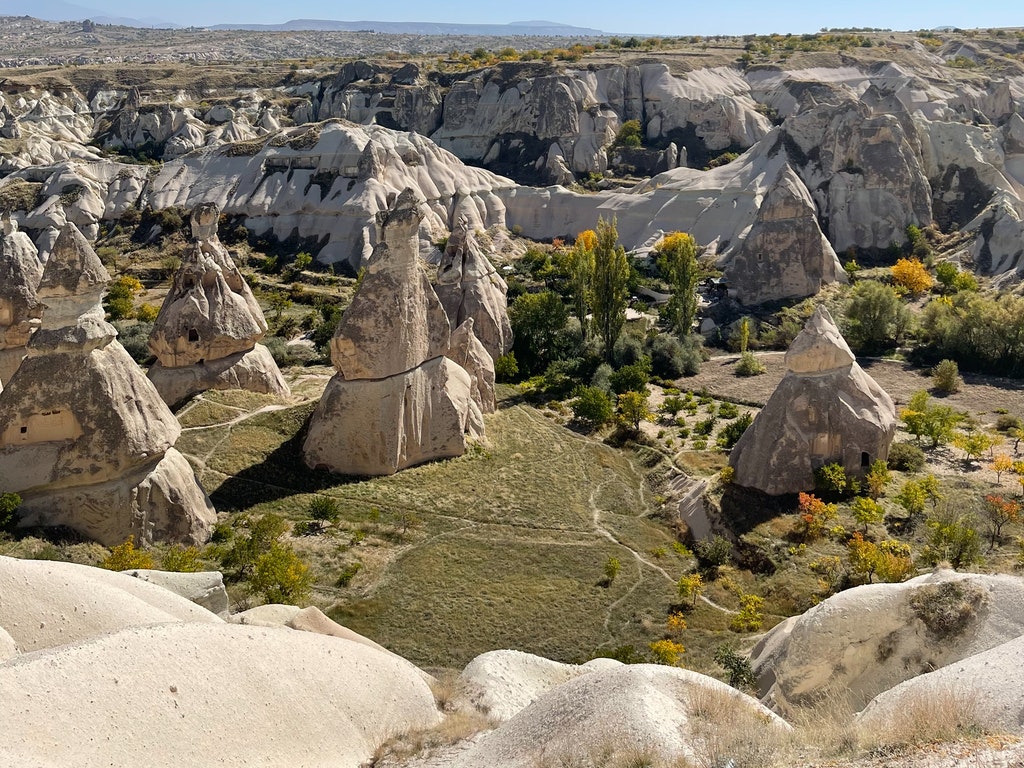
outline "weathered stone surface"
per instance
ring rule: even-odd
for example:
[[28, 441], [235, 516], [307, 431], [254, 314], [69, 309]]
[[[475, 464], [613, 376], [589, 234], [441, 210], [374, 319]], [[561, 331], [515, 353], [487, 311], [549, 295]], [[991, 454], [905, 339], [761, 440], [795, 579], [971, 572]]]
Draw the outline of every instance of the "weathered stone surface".
[[780, 170], [765, 194], [751, 228], [728, 262], [723, 265], [729, 276], [729, 287], [735, 290], [737, 300], [743, 304], [754, 305], [767, 301], [813, 295], [826, 285], [838, 281], [845, 281], [846, 277], [836, 254], [819, 227], [815, 205], [802, 181], [787, 162]]
[[302, 451], [307, 465], [349, 475], [387, 475], [430, 460], [458, 456], [464, 453], [468, 438], [483, 435], [483, 418], [472, 396], [472, 381], [464, 369], [445, 357], [437, 357], [404, 373], [384, 379], [347, 380], [337, 375], [331, 379], [311, 420]]
[[775, 495], [814, 489], [813, 469], [837, 461], [850, 473], [861, 476], [873, 461], [886, 458], [897, 424], [895, 407], [891, 399], [857, 363], [827, 311], [820, 306], [787, 352], [787, 374], [731, 452], [729, 462], [735, 470], [734, 483]]
[[20, 652], [13, 638], [0, 626], [0, 664], [18, 655]]
[[198, 543], [206, 540], [216, 515], [186, 460], [171, 448], [181, 431], [178, 423], [134, 361], [115, 339], [117, 333], [103, 318], [101, 300], [107, 275], [91, 247], [70, 222], [62, 232], [46, 265], [37, 294], [46, 306], [41, 327], [29, 341], [27, 357], [0, 395], [0, 473], [6, 489], [24, 496], [22, 524], [67, 525], [110, 546], [132, 535], [145, 543], [155, 538]]
[[[870, 584], [841, 592], [771, 630], [752, 650], [751, 660], [764, 702], [782, 714], [804, 704], [812, 704], [818, 696], [836, 687], [851, 693], [858, 707], [899, 683], [940, 668], [959, 669], [962, 661], [1020, 636], [1024, 630], [1024, 581], [1017, 576], [965, 574], [944, 570], [896, 584]], [[943, 637], [930, 630], [926, 622], [932, 599], [914, 609], [914, 596], [923, 597], [921, 590], [944, 586], [958, 586], [974, 606], [973, 616], [965, 617], [962, 630]]]
[[174, 572], [146, 569], [134, 569], [122, 572], [127, 575], [155, 585], [182, 597], [222, 617], [228, 614], [229, 601], [221, 572], [217, 571], [197, 572]]
[[433, 459], [462, 455], [468, 437], [483, 436], [483, 416], [472, 396], [473, 381], [465, 369], [446, 357], [451, 338], [448, 317], [416, 259], [416, 237], [423, 213], [412, 188], [401, 192], [388, 212], [377, 217], [382, 231], [365, 276], [332, 341], [332, 361], [339, 372], [331, 379], [311, 419], [303, 449], [306, 465], [351, 475], [383, 475]]
[[251, 350], [196, 364], [177, 367], [164, 367], [158, 361], [149, 368], [147, 375], [165, 402], [173, 406], [198, 393], [209, 390], [241, 389], [260, 393], [286, 396], [291, 392], [270, 351], [261, 344], [256, 344]]
[[474, 332], [474, 320], [470, 316], [452, 333], [450, 348], [445, 355], [466, 370], [471, 380], [471, 397], [483, 413], [493, 413], [495, 409], [495, 373], [493, 359]]
[[0, 383], [9, 380], [25, 355], [28, 339], [38, 326], [42, 307], [36, 296], [36, 289], [42, 277], [43, 265], [39, 259], [36, 247], [25, 233], [19, 231], [17, 224], [5, 213], [0, 223]]
[[[104, 765], [112, 768], [239, 765], [331, 765], [355, 768], [370, 761], [376, 749], [394, 734], [430, 728], [442, 719], [427, 683], [412, 664], [358, 643], [308, 632], [233, 625], [188, 622], [129, 628], [84, 642], [26, 656], [0, 666], [0, 692], [6, 705], [0, 710], [0, 764], [28, 766]], [[145, 738], [125, 737], [144, 732]]]
[[[744, 727], [754, 731], [748, 734], [752, 740], [786, 734], [790, 727], [754, 699], [714, 679], [685, 669], [650, 664], [616, 665], [601, 666], [552, 687], [519, 712], [516, 716], [485, 734], [447, 763], [452, 768], [527, 768], [544, 761], [605, 760], [610, 755], [626, 757], [641, 750], [659, 763], [696, 762], [702, 739], [710, 735], [700, 727], [709, 728], [712, 739], [718, 727]], [[701, 718], [693, 715], [700, 702], [713, 702], [717, 705], [703, 710]]]
[[188, 600], [163, 588], [117, 573], [98, 568], [63, 562], [28, 560], [0, 556], [0, 629], [6, 630], [23, 653], [43, 650], [102, 636], [132, 626], [171, 622], [221, 623], [219, 617]]
[[150, 348], [158, 362], [150, 369], [149, 376], [165, 401], [174, 404], [195, 393], [209, 389], [241, 388], [260, 392], [287, 395], [289, 391], [270, 352], [256, 343], [268, 330], [265, 318], [250, 289], [216, 234], [220, 210], [215, 204], [205, 203], [194, 209], [191, 220], [193, 244], [177, 273], [156, 320], [149, 341]]
[[507, 310], [507, 285], [484, 254], [475, 238], [471, 234], [468, 219], [463, 216], [459, 220], [448, 241], [438, 269], [436, 291], [450, 322], [452, 332], [470, 318], [474, 321], [474, 332], [494, 360], [511, 349], [513, 336]]
[[425, 361], [443, 355], [448, 348], [450, 339], [448, 318], [418, 261], [416, 242], [418, 227], [423, 215], [414, 193], [408, 189], [397, 198], [393, 210], [380, 217], [384, 240], [375, 249], [359, 290], [343, 316], [331, 343], [331, 360], [345, 379], [380, 379], [408, 372]]

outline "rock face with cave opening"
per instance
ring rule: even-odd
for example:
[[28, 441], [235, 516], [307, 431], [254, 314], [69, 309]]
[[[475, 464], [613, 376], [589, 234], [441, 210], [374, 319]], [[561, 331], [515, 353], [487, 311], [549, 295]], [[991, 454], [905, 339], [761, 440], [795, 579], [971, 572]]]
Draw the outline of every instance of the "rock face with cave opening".
[[0, 223], [0, 384], [9, 380], [25, 356], [28, 339], [38, 326], [42, 308], [36, 296], [36, 289], [42, 276], [43, 264], [38, 257], [37, 249], [29, 237], [18, 229], [18, 225], [8, 214], [4, 214]]
[[186, 459], [173, 447], [181, 427], [137, 365], [116, 340], [116, 330], [105, 321], [101, 301], [110, 276], [76, 225], [67, 223], [55, 243], [36, 294], [44, 306], [42, 324], [28, 342], [28, 355], [0, 395], [0, 474], [4, 490], [22, 495], [21, 525], [67, 526], [106, 545], [118, 544], [132, 534], [140, 542], [165, 541], [200, 543], [208, 538], [216, 513]]
[[815, 468], [834, 462], [841, 464], [848, 473], [859, 476], [864, 474], [873, 461], [886, 458], [897, 426], [896, 409], [891, 398], [859, 365], [827, 310], [820, 306], [786, 353], [787, 373], [762, 410], [737, 443], [730, 456], [730, 464], [735, 470], [734, 483], [777, 495], [813, 490]]
[[307, 465], [350, 475], [386, 475], [432, 459], [459, 456], [466, 450], [467, 438], [483, 436], [483, 416], [473, 397], [473, 383], [469, 373], [445, 355], [450, 345], [449, 320], [417, 259], [417, 233], [423, 213], [412, 189], [404, 190], [387, 212], [378, 216], [381, 235], [361, 285], [332, 339], [332, 360], [337, 370], [311, 419], [303, 450]]
[[287, 396], [289, 389], [268, 349], [257, 343], [267, 331], [267, 324], [260, 308], [247, 284], [217, 235], [219, 209], [214, 203], [204, 203], [194, 209], [191, 219], [193, 243], [177, 273], [157, 318], [149, 342], [150, 349], [157, 358], [148, 375], [165, 401], [173, 405], [196, 393], [211, 389], [242, 389]]

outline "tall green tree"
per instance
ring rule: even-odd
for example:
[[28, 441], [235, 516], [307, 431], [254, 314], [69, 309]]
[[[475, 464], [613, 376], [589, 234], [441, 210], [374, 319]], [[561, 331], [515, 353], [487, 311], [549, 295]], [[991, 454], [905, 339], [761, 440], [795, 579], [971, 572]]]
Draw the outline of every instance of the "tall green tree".
[[624, 324], [627, 304], [630, 266], [623, 247], [619, 244], [615, 219], [609, 222], [600, 217], [596, 230], [597, 239], [594, 249], [594, 266], [591, 293], [591, 305], [595, 331], [603, 342], [606, 361], [611, 361], [615, 341]]
[[579, 320], [585, 344], [587, 337], [587, 326], [586, 319], [590, 305], [591, 283], [593, 279], [595, 262], [594, 250], [597, 242], [597, 234], [592, 230], [585, 230], [579, 234], [573, 247], [566, 258], [565, 267], [568, 277], [573, 315]]
[[673, 232], [666, 236], [655, 248], [656, 264], [662, 276], [672, 287], [672, 296], [666, 309], [669, 319], [678, 335], [686, 337], [692, 330], [698, 307], [696, 289], [699, 277], [699, 265], [697, 259], [697, 243], [690, 234], [681, 232]]
[[560, 296], [548, 290], [534, 294], [521, 294], [508, 309], [515, 341], [513, 346], [516, 361], [530, 376], [543, 371], [547, 365], [558, 357], [560, 334], [568, 319], [568, 312]]

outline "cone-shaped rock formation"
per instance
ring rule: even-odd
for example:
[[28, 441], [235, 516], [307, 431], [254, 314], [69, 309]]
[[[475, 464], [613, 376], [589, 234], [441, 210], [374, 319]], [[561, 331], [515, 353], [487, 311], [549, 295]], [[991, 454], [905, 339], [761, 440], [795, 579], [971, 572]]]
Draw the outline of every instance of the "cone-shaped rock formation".
[[897, 424], [895, 407], [890, 397], [858, 364], [827, 310], [820, 306], [794, 341], [786, 355], [787, 373], [762, 410], [734, 447], [730, 457], [735, 483], [774, 495], [808, 491], [814, 488], [814, 469], [837, 461], [851, 474], [862, 475], [874, 460], [886, 458]]
[[472, 381], [472, 397], [483, 413], [493, 413], [495, 409], [495, 371], [492, 357], [475, 334], [474, 319], [470, 316], [452, 333], [450, 347], [447, 357], [457, 363], [469, 373]]
[[461, 217], [448, 240], [437, 274], [437, 294], [449, 318], [452, 332], [467, 319], [473, 318], [475, 325], [474, 332], [494, 360], [511, 349], [513, 337], [507, 310], [507, 285], [483, 253], [469, 230], [468, 218]]
[[116, 330], [105, 321], [101, 301], [109, 276], [88, 242], [74, 225], [68, 222], [55, 243], [36, 294], [45, 307], [41, 326], [28, 342], [28, 355], [0, 395], [0, 474], [4, 490], [22, 494], [21, 523], [27, 525], [65, 525], [109, 546], [133, 534], [138, 541], [165, 540], [196, 543], [206, 540], [216, 516], [189, 463], [172, 447], [181, 431], [178, 422], [130, 356], [116, 340]]
[[167, 403], [173, 405], [195, 393], [211, 389], [245, 389], [263, 393], [288, 394], [288, 388], [268, 349], [257, 343], [267, 331], [267, 325], [258, 303], [217, 235], [219, 210], [215, 204], [207, 203], [197, 206], [192, 215], [193, 245], [175, 276], [173, 285], [162, 306], [148, 344], [158, 361], [150, 368], [149, 377]]
[[36, 297], [36, 289], [42, 276], [43, 265], [31, 240], [25, 233], [18, 231], [17, 223], [5, 213], [0, 221], [0, 383], [8, 381], [17, 369], [26, 353], [25, 347], [31, 334], [38, 326], [42, 308]]
[[472, 396], [473, 382], [466, 370], [445, 356], [450, 344], [449, 320], [417, 260], [417, 232], [423, 214], [411, 189], [400, 194], [389, 212], [377, 215], [382, 234], [368, 265], [365, 277], [332, 340], [332, 360], [338, 372], [330, 381], [311, 420], [303, 451], [307, 465], [352, 475], [385, 475], [433, 459], [462, 455], [468, 436], [481, 436], [483, 429], [482, 413]]

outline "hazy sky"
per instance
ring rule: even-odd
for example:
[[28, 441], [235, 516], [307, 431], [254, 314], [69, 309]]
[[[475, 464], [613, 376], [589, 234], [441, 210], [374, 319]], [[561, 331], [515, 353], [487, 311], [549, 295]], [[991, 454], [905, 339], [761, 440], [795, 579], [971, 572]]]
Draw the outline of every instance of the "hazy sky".
[[[418, 0], [391, 0], [379, 3], [330, 2], [326, 0], [291, 0], [287, 2], [264, 0], [178, 0], [165, 4], [140, 3], [136, 0], [77, 0], [78, 5], [96, 8], [111, 16], [158, 17], [180, 24], [209, 24], [233, 22], [274, 23], [300, 18], [355, 20], [497, 23], [531, 20], [544, 20], [600, 29], [608, 33], [631, 32], [666, 35], [813, 32], [823, 27], [877, 27], [901, 30], [946, 26], [969, 27], [1024, 26], [1024, 4], [1017, 0], [1003, 2], [931, 0], [927, 3], [909, 3], [896, 0], [848, 0], [844, 2], [802, 2], [735, 0], [728, 2], [695, 2], [639, 3], [626, 0], [516, 0], [509, 2], [489, 2], [478, 0], [455, 0], [451, 2], [422, 2]], [[0, 0], [1, 9], [7, 0]]]

